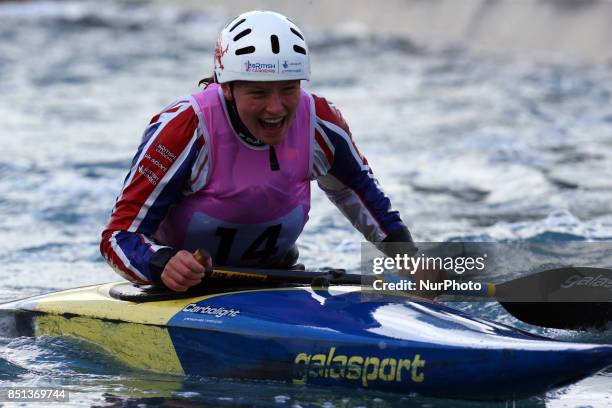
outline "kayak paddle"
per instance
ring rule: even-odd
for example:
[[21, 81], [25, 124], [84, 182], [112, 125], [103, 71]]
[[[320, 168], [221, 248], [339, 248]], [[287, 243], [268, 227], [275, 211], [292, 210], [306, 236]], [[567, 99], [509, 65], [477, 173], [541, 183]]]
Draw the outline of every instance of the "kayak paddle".
[[553, 328], [570, 329], [582, 329], [592, 327], [602, 328], [612, 321], [612, 270], [600, 268], [580, 267], [564, 267], [539, 272], [495, 285], [490, 283], [482, 285], [481, 290], [449, 291], [445, 295], [473, 296], [495, 298], [512, 315], [518, 319], [530, 324]]
[[[543, 271], [499, 284], [483, 283], [480, 290], [448, 290], [445, 295], [453, 295], [490, 298], [497, 300], [509, 313], [518, 319], [530, 324], [546, 327], [566, 329], [582, 329], [592, 327], [604, 328], [612, 319], [612, 271], [607, 269], [582, 267], [566, 267]], [[309, 284], [316, 285], [320, 283], [335, 284], [371, 285], [377, 277], [370, 275], [348, 274], [342, 269], [333, 269], [323, 272], [246, 268], [217, 268], [206, 269], [206, 279], [239, 280], [254, 282]]]
[[[442, 296], [442, 300], [457, 300], [456, 296], [496, 299], [511, 315], [524, 322], [539, 326], [566, 329], [583, 329], [591, 327], [603, 328], [612, 321], [612, 271], [607, 269], [579, 267], [568, 267], [542, 271], [499, 284], [482, 283], [479, 290], [447, 290]], [[381, 276], [371, 275], [349, 274], [342, 269], [331, 269], [321, 272], [298, 270], [251, 268], [239, 267], [214, 267], [205, 269], [205, 276], [201, 284], [183, 293], [171, 292], [164, 288], [148, 286], [135, 289], [132, 294], [122, 296], [123, 300], [137, 301], [145, 295], [150, 300], [167, 299], [199, 294], [211, 287], [259, 286], [263, 283], [274, 284], [286, 283], [325, 286], [330, 284], [343, 285], [370, 285]]]

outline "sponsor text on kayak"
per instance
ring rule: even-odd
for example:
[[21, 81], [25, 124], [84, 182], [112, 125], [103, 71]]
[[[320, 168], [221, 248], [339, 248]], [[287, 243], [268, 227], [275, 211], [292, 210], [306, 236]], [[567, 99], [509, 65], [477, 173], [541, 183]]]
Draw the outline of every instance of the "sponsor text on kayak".
[[359, 383], [364, 387], [368, 387], [371, 382], [411, 382], [420, 383], [425, 380], [425, 366], [426, 362], [419, 353], [411, 357], [372, 356], [350, 355], [337, 353], [336, 347], [331, 347], [327, 353], [316, 354], [300, 353], [296, 355], [294, 362], [294, 373], [293, 384], [306, 384], [311, 379], [322, 378], [340, 380], [352, 380]]
[[240, 314], [240, 310], [231, 309], [227, 309], [224, 307], [213, 307], [206, 305], [202, 306], [192, 303], [183, 308], [182, 311], [185, 312], [201, 314], [207, 315], [211, 315], [218, 318], [225, 317], [235, 317]]

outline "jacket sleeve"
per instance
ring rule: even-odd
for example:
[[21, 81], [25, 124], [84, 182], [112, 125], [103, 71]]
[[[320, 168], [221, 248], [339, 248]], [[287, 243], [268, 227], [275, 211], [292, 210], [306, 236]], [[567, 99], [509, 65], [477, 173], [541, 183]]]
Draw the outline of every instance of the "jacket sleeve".
[[316, 115], [315, 134], [311, 171], [311, 178], [315, 179], [329, 198], [355, 227], [372, 243], [391, 242], [412, 242], [412, 238], [398, 211], [392, 209], [390, 200], [385, 194], [375, 177], [365, 157], [361, 154], [353, 140], [351, 133], [339, 110], [325, 99], [314, 95]]
[[116, 272], [128, 280], [138, 283], [152, 283], [159, 282], [161, 271], [155, 266], [166, 261], [175, 253], [174, 249], [156, 243], [152, 237], [167, 213], [170, 206], [179, 202], [184, 194], [187, 187], [194, 162], [203, 146], [203, 139], [198, 132], [198, 118], [188, 100], [182, 100], [171, 105], [159, 114], [154, 116], [145, 130], [141, 143], [133, 159], [130, 170], [125, 180], [101, 239], [100, 249], [103, 256]]

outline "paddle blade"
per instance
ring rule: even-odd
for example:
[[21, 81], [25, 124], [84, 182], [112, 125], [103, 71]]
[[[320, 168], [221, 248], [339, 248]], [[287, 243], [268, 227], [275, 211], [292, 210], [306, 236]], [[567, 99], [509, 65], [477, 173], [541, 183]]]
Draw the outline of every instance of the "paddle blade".
[[611, 269], [584, 267], [564, 267], [540, 272], [500, 284], [496, 286], [496, 298], [508, 312], [518, 319], [531, 324], [546, 327], [566, 329], [582, 329], [595, 328], [602, 329], [612, 322], [612, 273]]
[[531, 302], [535, 303], [546, 302], [571, 303], [612, 302], [612, 270], [603, 268], [581, 267], [563, 267], [539, 272], [496, 285], [496, 298], [501, 302]]
[[524, 302], [500, 302], [503, 307], [512, 315], [518, 319], [527, 323], [534, 325], [552, 328], [575, 330], [586, 330], [592, 328], [603, 329], [612, 322], [612, 302], [590, 302], [586, 303], [570, 302], [552, 302], [546, 303]]

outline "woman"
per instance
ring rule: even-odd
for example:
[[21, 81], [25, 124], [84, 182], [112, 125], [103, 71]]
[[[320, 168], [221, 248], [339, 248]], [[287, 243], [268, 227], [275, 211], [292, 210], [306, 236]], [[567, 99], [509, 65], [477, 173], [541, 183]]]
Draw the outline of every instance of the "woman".
[[162, 284], [174, 291], [183, 291], [201, 282], [204, 267], [191, 254], [198, 248], [208, 249], [215, 265], [289, 267], [297, 260], [296, 242], [307, 220], [310, 206], [310, 181], [315, 180], [339, 209], [370, 242], [412, 242], [410, 233], [378, 185], [366, 160], [359, 152], [339, 111], [325, 99], [302, 90], [299, 82], [310, 78], [309, 50], [300, 29], [283, 15], [269, 11], [251, 11], [238, 16], [221, 31], [216, 44], [214, 74], [204, 90], [172, 104], [153, 117], [146, 129], [101, 241], [101, 253], [118, 273], [132, 282]]

